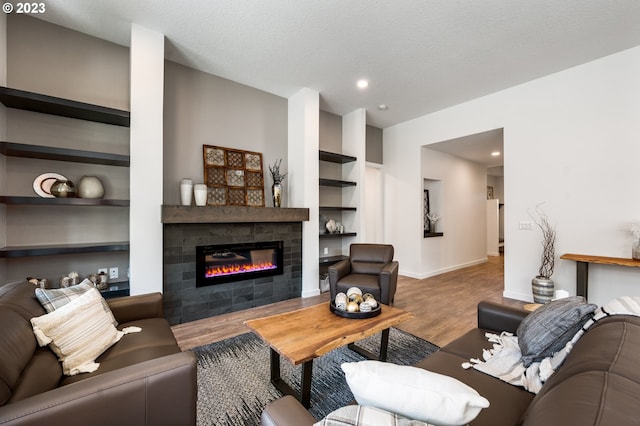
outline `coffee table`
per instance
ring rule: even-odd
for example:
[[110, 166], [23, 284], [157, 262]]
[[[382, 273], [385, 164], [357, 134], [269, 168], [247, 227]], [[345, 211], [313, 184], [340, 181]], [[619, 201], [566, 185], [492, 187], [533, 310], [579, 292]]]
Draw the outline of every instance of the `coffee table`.
[[[243, 323], [270, 346], [270, 369], [271, 381], [282, 393], [296, 396], [306, 408], [310, 407], [311, 382], [313, 359], [345, 345], [368, 358], [386, 361], [389, 333], [389, 328], [412, 317], [411, 313], [383, 304], [381, 312], [378, 316], [365, 319], [354, 319], [344, 318], [331, 313], [328, 302], [285, 313], [247, 321]], [[285, 358], [294, 365], [302, 365], [301, 392], [296, 392], [282, 378], [280, 372], [280, 355]], [[377, 356], [353, 344], [354, 342], [382, 331], [380, 352]]]

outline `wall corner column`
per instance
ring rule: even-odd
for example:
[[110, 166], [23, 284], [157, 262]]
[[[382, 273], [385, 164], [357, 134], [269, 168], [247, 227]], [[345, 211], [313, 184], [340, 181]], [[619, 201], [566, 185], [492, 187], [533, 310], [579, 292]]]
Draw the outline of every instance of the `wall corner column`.
[[308, 297], [320, 294], [319, 285], [319, 211], [319, 92], [304, 88], [288, 99], [288, 177], [289, 201], [290, 207], [304, 207], [309, 208], [309, 221], [303, 222], [302, 243], [302, 297]]
[[136, 24], [132, 24], [131, 31], [130, 64], [130, 108], [131, 114], [130, 137], [130, 267], [130, 289], [131, 295], [163, 291], [163, 226], [161, 220], [161, 207], [163, 200], [163, 115], [164, 89], [164, 35]]

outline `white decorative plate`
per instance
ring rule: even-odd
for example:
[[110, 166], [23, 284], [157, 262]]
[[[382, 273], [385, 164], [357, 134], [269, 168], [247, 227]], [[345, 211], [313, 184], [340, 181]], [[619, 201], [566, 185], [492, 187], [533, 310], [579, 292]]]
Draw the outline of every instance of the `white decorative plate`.
[[33, 184], [33, 188], [37, 195], [44, 198], [55, 198], [50, 192], [50, 188], [56, 180], [66, 180], [66, 177], [60, 174], [56, 173], [45, 173], [40, 175], [34, 180]]

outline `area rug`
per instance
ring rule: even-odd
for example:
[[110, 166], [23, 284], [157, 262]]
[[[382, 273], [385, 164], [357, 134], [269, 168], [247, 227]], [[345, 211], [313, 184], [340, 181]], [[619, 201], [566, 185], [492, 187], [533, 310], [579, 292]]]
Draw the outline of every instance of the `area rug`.
[[[197, 404], [197, 425], [202, 426], [239, 426], [258, 425], [261, 411], [269, 403], [283, 395], [270, 382], [269, 362], [270, 356], [269, 347], [251, 332], [239, 336], [192, 349], [197, 358], [198, 399]], [[354, 362], [364, 360], [362, 356], [352, 351], [346, 347], [342, 347], [314, 360], [313, 367], [310, 413], [317, 419], [344, 405], [351, 403], [354, 399], [347, 385], [340, 365], [344, 362]], [[438, 349], [436, 345], [393, 327], [390, 331], [388, 354], [388, 361], [402, 365], [413, 365]], [[282, 357], [281, 364], [281, 376], [296, 390], [300, 389], [300, 366], [293, 366]], [[380, 343], [380, 333], [358, 342], [358, 345], [377, 354]]]

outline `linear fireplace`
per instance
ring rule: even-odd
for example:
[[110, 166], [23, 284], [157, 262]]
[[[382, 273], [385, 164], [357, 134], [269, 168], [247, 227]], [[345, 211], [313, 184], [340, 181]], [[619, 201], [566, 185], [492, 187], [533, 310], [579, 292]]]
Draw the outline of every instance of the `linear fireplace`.
[[218, 245], [196, 246], [196, 287], [200, 287], [237, 281], [283, 274], [283, 241], [242, 243]]

